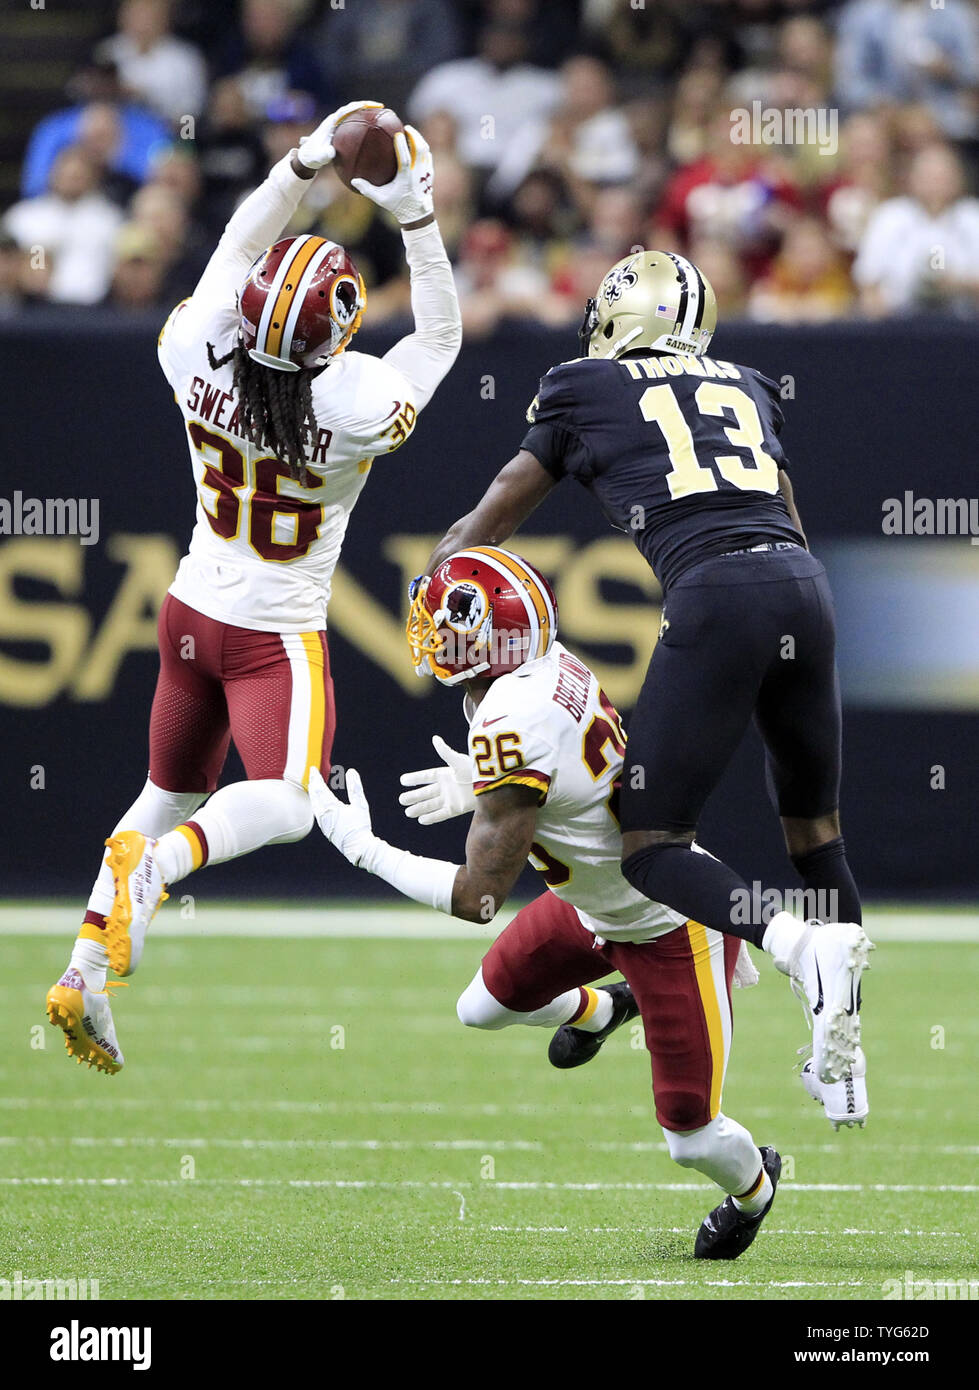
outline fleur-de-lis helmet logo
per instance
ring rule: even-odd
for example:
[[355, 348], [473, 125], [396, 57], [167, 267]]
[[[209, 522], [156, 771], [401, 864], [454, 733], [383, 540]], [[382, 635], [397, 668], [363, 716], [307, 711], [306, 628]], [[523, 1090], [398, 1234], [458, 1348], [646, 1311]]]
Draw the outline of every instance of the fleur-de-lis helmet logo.
[[612, 303], [620, 297], [624, 291], [636, 285], [638, 281], [638, 274], [629, 266], [614, 267], [605, 278], [602, 285], [602, 295], [608, 303]]

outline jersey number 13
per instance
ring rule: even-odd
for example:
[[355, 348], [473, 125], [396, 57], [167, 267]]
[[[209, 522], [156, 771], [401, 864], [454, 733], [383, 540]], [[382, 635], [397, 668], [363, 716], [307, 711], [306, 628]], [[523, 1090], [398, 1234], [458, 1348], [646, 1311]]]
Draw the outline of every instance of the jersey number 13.
[[[775, 495], [778, 490], [778, 468], [774, 459], [765, 451], [763, 429], [756, 404], [746, 392], [733, 385], [706, 380], [696, 390], [694, 398], [701, 415], [727, 418], [725, 411], [733, 415], [733, 424], [725, 424], [724, 431], [731, 444], [751, 452], [751, 466], [738, 454], [716, 455], [712, 461], [721, 477], [737, 489], [760, 491]], [[693, 436], [671, 387], [665, 384], [650, 387], [643, 392], [638, 404], [643, 418], [659, 427], [665, 439], [672, 468], [666, 477], [672, 499], [718, 490], [719, 484], [713, 469], [700, 463], [696, 455]]]

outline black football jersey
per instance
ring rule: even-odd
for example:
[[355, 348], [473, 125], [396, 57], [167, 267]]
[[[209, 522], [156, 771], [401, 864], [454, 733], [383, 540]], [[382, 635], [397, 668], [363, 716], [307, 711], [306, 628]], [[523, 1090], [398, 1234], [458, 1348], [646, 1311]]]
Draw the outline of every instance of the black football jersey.
[[611, 359], [582, 358], [555, 366], [541, 380], [539, 393], [527, 413], [531, 426], [522, 443], [555, 478], [574, 477], [595, 495], [611, 524], [631, 535], [665, 588], [692, 565], [710, 557], [768, 541], [804, 543], [793, 524], [778, 485], [778, 470], [788, 466], [778, 438], [783, 421], [777, 385], [752, 368], [701, 357], [650, 354]]

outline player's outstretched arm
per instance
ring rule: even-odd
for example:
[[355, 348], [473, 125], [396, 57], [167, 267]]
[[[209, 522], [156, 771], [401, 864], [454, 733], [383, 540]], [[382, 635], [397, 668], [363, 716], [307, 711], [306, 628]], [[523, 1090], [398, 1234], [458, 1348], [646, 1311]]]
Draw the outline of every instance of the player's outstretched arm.
[[490, 921], [505, 902], [527, 859], [534, 838], [538, 796], [530, 787], [507, 785], [486, 793], [479, 799], [467, 842], [467, 863], [463, 866], [410, 854], [373, 835], [370, 812], [358, 773], [348, 768], [345, 779], [350, 802], [343, 802], [326, 784], [317, 769], [310, 768], [309, 795], [321, 831], [350, 862], [385, 880], [407, 897], [467, 921]]
[[457, 550], [476, 545], [501, 545], [511, 536], [543, 500], [558, 480], [542, 466], [534, 455], [522, 448], [500, 471], [474, 509], [454, 523], [432, 553], [424, 573], [430, 576], [442, 561]]
[[432, 825], [462, 814], [472, 813], [477, 805], [473, 787], [472, 765], [469, 755], [452, 750], [438, 734], [432, 740], [434, 747], [443, 760], [443, 766], [407, 772], [401, 775], [401, 785], [410, 789], [400, 794], [399, 801], [409, 819], [417, 819], [421, 825]]
[[540, 796], [536, 789], [511, 783], [485, 792], [478, 798], [466, 843], [466, 864], [459, 872], [453, 890], [453, 915], [471, 921], [491, 921], [511, 892], [526, 862], [534, 840]]
[[360, 178], [351, 180], [353, 188], [394, 216], [401, 228], [409, 270], [414, 331], [398, 342], [385, 356], [385, 360], [399, 370], [413, 390], [412, 401], [418, 410], [427, 404], [456, 359], [462, 340], [461, 316], [452, 271], [435, 217], [433, 197], [434, 166], [430, 149], [422, 134], [410, 125], [393, 137], [399, 171], [387, 185], [376, 186]]
[[296, 211], [315, 174], [336, 157], [332, 142], [337, 123], [353, 111], [375, 103], [353, 102], [331, 113], [312, 134], [302, 140], [300, 149], [292, 151], [274, 165], [264, 181], [245, 198], [232, 215], [194, 292], [174, 324], [174, 330], [193, 339], [201, 330], [195, 319], [198, 313], [207, 319], [222, 303], [234, 308], [247, 273], [258, 256], [279, 238]]

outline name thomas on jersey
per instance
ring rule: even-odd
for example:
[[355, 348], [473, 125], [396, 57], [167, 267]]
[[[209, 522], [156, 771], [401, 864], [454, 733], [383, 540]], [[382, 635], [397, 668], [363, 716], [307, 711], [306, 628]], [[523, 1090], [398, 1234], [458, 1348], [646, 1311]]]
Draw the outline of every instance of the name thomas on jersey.
[[612, 359], [586, 358], [559, 364], [547, 373], [528, 412], [530, 427], [521, 444], [556, 478], [573, 477], [594, 494], [610, 523], [631, 535], [665, 589], [685, 570], [705, 559], [767, 541], [803, 544], [779, 489], [779, 470], [788, 467], [778, 436], [784, 422], [777, 385], [753, 368], [685, 354], [640, 355]]

